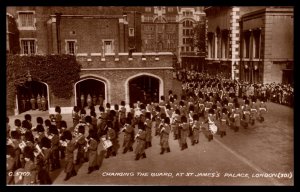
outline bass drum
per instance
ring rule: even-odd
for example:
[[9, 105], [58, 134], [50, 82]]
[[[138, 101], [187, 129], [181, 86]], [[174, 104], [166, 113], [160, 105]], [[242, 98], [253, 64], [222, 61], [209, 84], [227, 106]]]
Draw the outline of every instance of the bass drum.
[[217, 133], [218, 129], [216, 125], [213, 123], [211, 124], [209, 124], [209, 130], [213, 135]]

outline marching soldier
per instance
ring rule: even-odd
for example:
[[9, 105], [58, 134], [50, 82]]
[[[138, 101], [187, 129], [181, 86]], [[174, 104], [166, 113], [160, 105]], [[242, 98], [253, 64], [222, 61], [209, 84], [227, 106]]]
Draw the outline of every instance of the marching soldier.
[[194, 114], [193, 117], [193, 122], [191, 127], [192, 133], [192, 145], [200, 143], [199, 142], [199, 134], [201, 126], [201, 123], [200, 123], [198, 114]]
[[137, 143], [135, 150], [136, 157], [135, 160], [139, 160], [140, 157], [145, 158], [146, 158], [145, 150], [145, 146], [146, 134], [145, 127], [144, 123], [140, 122], [138, 124], [138, 132], [136, 136], [135, 135], [135, 139]]
[[152, 142], [151, 144], [152, 138], [152, 127], [151, 114], [150, 112], [146, 112], [145, 117], [146, 118], [144, 123], [145, 123], [146, 139], [146, 144], [145, 148], [147, 149], [148, 147], [152, 147]]
[[65, 163], [66, 161], [64, 172], [65, 170], [66, 176], [64, 179], [64, 181], [65, 181], [69, 180], [72, 176], [76, 176], [77, 174], [74, 167], [74, 151], [76, 147], [74, 142], [72, 140], [72, 135], [70, 131], [65, 131], [63, 135], [63, 140], [62, 144], [65, 148]]
[[41, 100], [41, 106], [43, 111], [46, 111], [47, 109], [46, 104], [47, 106], [47, 101], [45, 97], [43, 96], [45, 95], [42, 95]]
[[49, 130], [49, 135], [48, 137], [51, 141], [51, 159], [50, 163], [51, 163], [50, 167], [50, 171], [52, 171], [61, 167], [60, 165], [59, 154], [59, 134], [57, 129], [55, 125], [50, 125]]
[[124, 136], [123, 145], [124, 148], [123, 153], [124, 155], [131, 147], [132, 149], [132, 143], [133, 139], [132, 136], [133, 128], [131, 124], [131, 119], [129, 118], [127, 118], [124, 127], [121, 131], [124, 132]]
[[42, 109], [41, 98], [39, 94], [38, 93], [37, 100], [38, 110], [41, 111]]
[[87, 137], [88, 143], [87, 147], [88, 149], [88, 155], [89, 161], [88, 174], [92, 173], [95, 170], [99, 169], [98, 165], [97, 164], [97, 150], [98, 142], [97, 135], [94, 131], [90, 130], [89, 132], [89, 136]]
[[112, 154], [112, 156], [116, 156], [116, 148], [117, 142], [116, 133], [114, 129], [112, 127], [112, 123], [109, 121], [107, 124], [108, 128], [106, 137], [108, 137], [106, 138], [112, 142], [112, 146], [107, 149], [107, 154], [105, 158], [109, 158]]
[[32, 95], [32, 98], [30, 100], [31, 105], [31, 109], [34, 110], [36, 109], [36, 98], [35, 100], [34, 95]]
[[10, 145], [6, 145], [6, 184], [11, 185], [9, 184], [14, 184], [14, 179], [13, 174], [14, 176], [14, 171], [16, 170], [15, 165], [15, 161], [14, 156], [15, 158], [15, 152], [14, 147]]
[[160, 154], [163, 154], [166, 150], [166, 152], [170, 152], [169, 141], [169, 135], [171, 130], [170, 125], [170, 118], [168, 117], [167, 116], [164, 120], [161, 131], [160, 136], [160, 140], [161, 150]]
[[28, 172], [30, 173], [29, 176], [24, 177], [23, 180], [23, 184], [27, 185], [32, 184], [36, 184], [37, 170], [36, 164], [34, 162], [34, 153], [32, 148], [27, 146], [25, 147], [24, 148], [24, 152], [23, 152], [25, 160], [24, 172]]
[[226, 132], [228, 119], [228, 113], [226, 108], [223, 108], [221, 112], [219, 120], [220, 121], [219, 132], [220, 130], [221, 139], [224, 136], [226, 136]]
[[187, 149], [188, 148], [186, 139], [187, 140], [189, 128], [189, 123], [188, 125], [187, 119], [185, 115], [181, 116], [181, 123], [179, 127], [180, 137], [180, 144], [181, 150]]

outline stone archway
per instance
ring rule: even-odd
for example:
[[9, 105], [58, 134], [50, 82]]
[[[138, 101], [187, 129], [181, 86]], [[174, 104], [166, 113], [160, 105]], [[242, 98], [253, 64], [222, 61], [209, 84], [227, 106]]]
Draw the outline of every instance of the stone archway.
[[49, 88], [48, 84], [43, 82], [37, 81], [28, 81], [22, 86], [18, 86], [17, 88], [16, 101], [16, 112], [14, 113], [18, 114], [31, 110], [39, 110], [44, 111], [49, 110], [50, 103], [49, 100]]
[[104, 98], [103, 99], [103, 104], [110, 101], [110, 97], [109, 90], [110, 85], [108, 80], [102, 77], [97, 76], [93, 75], [83, 75], [85, 76], [81, 76], [81, 80], [80, 80], [74, 84], [75, 98], [75, 105], [81, 107], [82, 103], [82, 95], [84, 96], [83, 107], [87, 106], [87, 98], [89, 95], [92, 99], [92, 103], [96, 105], [99, 105], [101, 101], [100, 97]]
[[165, 94], [164, 93], [164, 84], [162, 78], [156, 75], [149, 73], [140, 73], [135, 75], [128, 78], [125, 82], [125, 101], [127, 104], [134, 103], [138, 101], [145, 103], [154, 102], [159, 102], [160, 97]]

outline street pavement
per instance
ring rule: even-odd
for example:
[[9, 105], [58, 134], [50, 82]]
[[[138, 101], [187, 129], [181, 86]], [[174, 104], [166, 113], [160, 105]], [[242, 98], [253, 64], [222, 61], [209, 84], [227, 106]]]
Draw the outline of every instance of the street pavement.
[[[237, 133], [228, 128], [226, 136], [222, 138], [218, 135], [215, 135], [213, 140], [209, 142], [205, 136], [205, 131], [200, 134], [199, 144], [192, 146], [188, 138], [188, 149], [181, 151], [179, 147], [179, 143], [170, 135], [170, 144], [171, 152], [160, 155], [159, 137], [153, 134], [152, 147], [145, 150], [147, 158], [134, 161], [135, 155], [132, 151], [122, 155], [122, 148], [119, 148], [117, 156], [104, 159], [100, 170], [87, 174], [88, 168], [88, 163], [75, 166], [79, 174], [67, 181], [63, 181], [65, 174], [63, 169], [54, 171], [50, 173], [54, 185], [195, 185], [199, 186], [240, 185], [294, 185], [294, 151], [293, 147], [294, 143], [294, 110], [289, 107], [273, 103], [267, 103], [269, 110], [265, 117], [265, 122], [261, 123], [258, 122], [253, 126], [246, 129], [242, 128]], [[34, 125], [38, 115], [45, 119], [49, 117], [48, 112], [28, 111], [32, 116]], [[72, 126], [72, 121], [71, 114], [63, 114], [63, 120], [67, 121], [68, 126]], [[23, 120], [24, 114], [10, 117], [10, 125], [12, 126], [15, 118], [19, 118]], [[119, 136], [119, 144], [123, 144], [123, 132]], [[65, 165], [62, 160], [62, 167]]]

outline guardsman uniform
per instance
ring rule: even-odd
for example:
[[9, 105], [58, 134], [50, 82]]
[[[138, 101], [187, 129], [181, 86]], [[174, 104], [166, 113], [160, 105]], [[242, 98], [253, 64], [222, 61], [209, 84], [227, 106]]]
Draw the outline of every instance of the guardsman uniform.
[[146, 158], [145, 150], [146, 140], [146, 131], [142, 128], [140, 128], [136, 136], [135, 135], [136, 144], [137, 142], [135, 150], [136, 157], [135, 160], [139, 160], [140, 157], [145, 158]]

